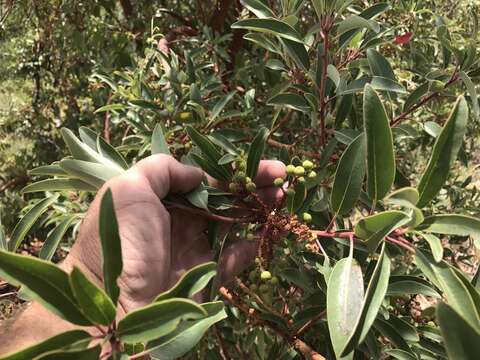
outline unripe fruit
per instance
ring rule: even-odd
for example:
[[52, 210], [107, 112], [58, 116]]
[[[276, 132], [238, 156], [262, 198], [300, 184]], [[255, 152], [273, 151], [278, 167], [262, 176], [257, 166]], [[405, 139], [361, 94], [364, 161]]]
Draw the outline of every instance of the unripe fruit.
[[295, 169], [296, 169], [294, 165], [288, 165], [286, 168], [286, 173], [289, 175], [293, 175], [295, 173]]
[[279, 281], [277, 277], [275, 276], [273, 276], [270, 281], [271, 284], [274, 285], [278, 285]]
[[436, 327], [436, 324], [432, 321], [428, 321], [427, 325], [432, 327]]
[[252, 270], [249, 274], [248, 279], [252, 282], [256, 282], [256, 281], [258, 277], [258, 273], [254, 270]]
[[261, 280], [262, 280], [266, 281], [271, 279], [272, 277], [271, 273], [268, 271], [262, 271], [261, 275], [260, 276]]
[[178, 115], [178, 119], [181, 121], [187, 121], [192, 119], [193, 118], [193, 114], [190, 112], [182, 112]]
[[295, 166], [294, 174], [297, 176], [303, 176], [305, 173], [305, 168], [302, 166], [297, 166], [296, 168]]
[[294, 196], [295, 194], [295, 190], [291, 188], [287, 189], [286, 192], [287, 196]]
[[259, 290], [261, 293], [265, 293], [269, 292], [270, 289], [268, 285], [266, 284], [262, 284], [259, 286]]
[[241, 171], [240, 171], [236, 173], [234, 177], [236, 181], [242, 182], [246, 180], [246, 176], [245, 172]]
[[308, 176], [309, 179], [312, 179], [316, 178], [317, 174], [315, 171], [310, 171], [307, 176]]
[[250, 182], [245, 185], [247, 186], [245, 186], [247, 191], [252, 192], [256, 191], [256, 187], [255, 183], [251, 182]]
[[304, 213], [303, 214], [303, 218], [304, 222], [308, 223], [312, 221], [312, 217], [311, 214], [310, 214], [306, 212]]
[[290, 253], [291, 253], [289, 248], [284, 248], [283, 251], [285, 255], [290, 255]]
[[246, 167], [246, 162], [243, 160], [238, 160], [237, 162], [236, 160], [236, 165], [237, 169], [241, 171], [245, 171]]
[[248, 241], [254, 241], [255, 239], [255, 235], [252, 233], [247, 233], [246, 238]]
[[304, 181], [306, 181], [304, 177], [303, 176], [298, 178], [298, 182], [302, 184], [306, 182]]
[[230, 182], [229, 187], [230, 192], [234, 193], [238, 191], [238, 185], [235, 183], [231, 183]]
[[260, 265], [261, 263], [261, 259], [258, 257], [255, 258], [255, 263], [256, 265]]
[[443, 82], [438, 80], [433, 80], [430, 84], [430, 91], [434, 92], [438, 92], [443, 90], [445, 86]]
[[303, 160], [302, 166], [307, 170], [311, 170], [314, 166], [314, 164], [309, 160], [305, 160], [304, 162]]
[[274, 185], [278, 187], [279, 187], [283, 186], [284, 182], [285, 181], [281, 178], [276, 178], [274, 181]]

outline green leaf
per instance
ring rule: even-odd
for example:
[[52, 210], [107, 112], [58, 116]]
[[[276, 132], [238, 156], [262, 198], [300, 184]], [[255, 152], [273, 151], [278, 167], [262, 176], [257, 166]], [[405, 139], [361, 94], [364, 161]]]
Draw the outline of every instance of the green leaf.
[[249, 148], [247, 160], [246, 174], [253, 180], [257, 174], [259, 165], [265, 149], [266, 141], [269, 135], [269, 129], [262, 127], [258, 132]]
[[380, 29], [379, 25], [375, 21], [366, 19], [362, 17], [356, 15], [352, 15], [340, 22], [337, 28], [337, 37], [351, 30], [361, 29], [366, 28], [378, 33]]
[[275, 17], [275, 15], [271, 9], [261, 1], [259, 0], [241, 0], [241, 4], [243, 5], [253, 13], [259, 18], [271, 18]]
[[8, 247], [10, 251], [14, 252], [16, 251], [28, 232], [35, 223], [40, 216], [45, 212], [47, 208], [57, 200], [58, 196], [59, 195], [55, 195], [44, 199], [35, 204], [22, 218], [16, 225], [13, 231], [8, 243]]
[[370, 85], [371, 85], [373, 89], [380, 91], [392, 92], [394, 93], [405, 94], [406, 92], [405, 88], [400, 84], [399, 83], [388, 78], [378, 76], [374, 76], [371, 81]]
[[426, 82], [416, 88], [409, 96], [406, 100], [404, 104], [403, 110], [404, 112], [410, 110], [424, 95], [428, 93], [429, 88], [429, 84], [430, 83]]
[[60, 161], [61, 168], [73, 177], [78, 178], [94, 187], [100, 188], [106, 181], [121, 174], [125, 171], [117, 167], [116, 168], [102, 164], [72, 159], [65, 159]]
[[1, 207], [0, 210], [0, 250], [8, 250], [8, 245], [4, 230], [4, 228], [2, 222], [2, 218]]
[[100, 345], [98, 345], [88, 349], [80, 350], [61, 351], [48, 353], [48, 354], [36, 358], [33, 360], [98, 360], [102, 349]]
[[193, 205], [199, 208], [203, 209], [208, 210], [208, 200], [209, 194], [204, 185], [201, 184], [201, 185], [184, 195], [187, 200]]
[[22, 285], [22, 290], [31, 298], [37, 301], [51, 311], [66, 320], [78, 325], [87, 326], [91, 324], [84, 316], [79, 309], [69, 285], [68, 276], [65, 272], [56, 266], [49, 262], [28, 256], [23, 256], [3, 251], [0, 251], [0, 277], [15, 285]]
[[66, 128], [62, 128], [61, 131], [63, 138], [69, 149], [74, 159], [88, 162], [99, 163], [103, 164], [118, 170], [119, 171], [123, 170], [122, 167], [117, 164], [109, 159], [103, 156], [95, 151], [89, 146], [80, 141], [74, 134], [72, 131]]
[[147, 344], [147, 349], [154, 358], [158, 358], [164, 360], [174, 360], [184, 355], [196, 345], [201, 339], [209, 328], [216, 323], [228, 317], [224, 310], [223, 301], [214, 302], [201, 304], [202, 308], [208, 313], [207, 317], [203, 319], [186, 322], [181, 323], [175, 331], [168, 335], [155, 340]]
[[468, 107], [464, 98], [459, 97], [452, 112], [441, 133], [438, 137], [433, 148], [433, 152], [426, 169], [418, 185], [418, 189], [420, 194], [420, 199], [418, 205], [419, 209], [423, 207], [434, 198], [445, 182], [448, 177], [450, 168], [453, 164], [461, 147], [466, 128], [468, 117]]
[[182, 320], [190, 320], [201, 319], [208, 315], [206, 311], [199, 305], [192, 301], [185, 299], [173, 298], [151, 304], [128, 313], [118, 324], [118, 336], [124, 342], [130, 342], [130, 343], [150, 341], [166, 335], [174, 331]]
[[398, 349], [388, 349], [390, 350], [386, 350], [385, 353], [396, 359], [401, 360], [418, 360], [418, 358], [414, 355], [406, 351]]
[[427, 217], [422, 224], [418, 225], [416, 229], [428, 232], [450, 235], [465, 236], [471, 236], [475, 238], [480, 238], [480, 220], [470, 216], [454, 214], [440, 214]]
[[364, 341], [366, 336], [374, 322], [385, 296], [389, 282], [391, 261], [385, 253], [385, 245], [384, 245], [367, 288], [360, 315], [352, 333], [347, 342], [345, 347], [342, 352], [342, 356], [344, 356], [351, 352], [360, 344]]
[[303, 111], [307, 111], [310, 109], [309, 105], [303, 96], [295, 93], [280, 93], [271, 98], [267, 101], [267, 105], [278, 105], [287, 107], [296, 110]]
[[367, 159], [367, 191], [369, 195], [375, 202], [382, 199], [388, 192], [392, 186], [395, 178], [395, 158], [393, 144], [393, 138], [387, 114], [383, 105], [378, 95], [370, 85], [366, 85], [364, 92], [364, 100], [363, 109], [364, 125], [366, 137]]
[[128, 169], [129, 167], [122, 155], [111, 145], [105, 141], [102, 137], [98, 136], [97, 139], [97, 148], [100, 155], [109, 160], [123, 169]]
[[94, 324], [98, 324], [108, 326], [115, 320], [116, 312], [115, 306], [111, 300], [102, 289], [98, 287], [92, 282], [76, 267], [74, 267], [69, 278], [71, 288], [76, 299], [82, 311], [89, 320]]
[[99, 135], [94, 131], [87, 127], [83, 126], [82, 125], [79, 129], [79, 134], [81, 141], [87, 145], [93, 150], [96, 152], [98, 151], [97, 144], [97, 139]]
[[228, 103], [233, 97], [236, 93], [236, 91], [232, 91], [221, 98], [214, 106], [211, 112], [210, 113], [210, 119], [207, 125], [211, 124], [220, 114], [225, 107]]
[[407, 223], [411, 218], [405, 213], [400, 211], [392, 210], [376, 214], [362, 219], [355, 225], [354, 230], [356, 236], [366, 241], [368, 249], [372, 252], [376, 250], [380, 241], [394, 230]]
[[386, 321], [379, 318], [374, 321], [374, 327], [379, 331], [381, 335], [386, 337], [398, 348], [409, 353], [414, 354], [406, 342], [401, 335], [393, 325]]
[[405, 187], [392, 192], [383, 201], [388, 204], [392, 204], [405, 207], [413, 207], [417, 204], [419, 197], [419, 193], [415, 188], [409, 187]]
[[437, 318], [439, 322], [443, 337], [446, 349], [450, 359], [474, 360], [478, 359], [478, 355], [480, 352], [480, 333], [472, 327], [450, 306], [444, 303], [439, 303], [437, 307]]
[[77, 179], [45, 179], [26, 186], [21, 191], [22, 194], [35, 192], [56, 191], [83, 191], [96, 192], [97, 188], [81, 180]]
[[466, 87], [472, 102], [472, 106], [474, 115], [477, 120], [480, 116], [480, 107], [476, 90], [475, 85], [470, 78], [464, 71], [460, 71], [459, 74], [459, 78], [462, 80]]
[[231, 177], [223, 171], [219, 165], [214, 163], [210, 160], [208, 160], [203, 157], [193, 153], [190, 153], [190, 155], [196, 164], [200, 166], [204, 171], [214, 178], [219, 179], [217, 180], [228, 181]]
[[393, 326], [405, 341], [410, 342], [419, 342], [420, 339], [415, 327], [410, 324], [404, 320], [390, 313], [387, 322]]
[[307, 73], [310, 68], [310, 60], [306, 49], [304, 44], [283, 38], [279, 38], [279, 40], [286, 52], [301, 69]]
[[196, 266], [192, 268], [181, 276], [181, 277], [173, 287], [165, 292], [157, 296], [155, 302], [171, 298], [190, 298], [203, 289], [216, 274], [216, 262], [208, 262]]
[[152, 154], [164, 154], [171, 155], [168, 144], [166, 141], [165, 136], [164, 136], [161, 124], [156, 124], [155, 128], [154, 128], [151, 140], [151, 150]]
[[427, 241], [432, 252], [434, 259], [437, 263], [441, 261], [443, 258], [443, 248], [441, 242], [441, 240], [436, 236], [432, 234], [421, 232], [416, 232], [416, 234], [420, 236]]
[[328, 326], [333, 347], [336, 355], [338, 359], [349, 359], [353, 358], [353, 352], [344, 357], [340, 356], [354, 330], [359, 317], [361, 314], [361, 309], [364, 298], [363, 278], [360, 266], [351, 256], [338, 261], [333, 269], [329, 279], [327, 289], [327, 312]]
[[441, 297], [439, 293], [435, 290], [429, 282], [421, 278], [413, 276], [405, 276], [392, 276], [387, 290], [387, 296], [396, 296], [415, 295], [420, 294], [437, 298]]
[[276, 44], [270, 39], [266, 36], [262, 34], [258, 33], [248, 33], [243, 36], [244, 39], [252, 42], [256, 44], [270, 52], [279, 54], [281, 53], [277, 44]]
[[96, 110], [95, 109], [95, 113], [99, 113], [108, 111], [117, 110], [122, 110], [127, 109], [127, 106], [128, 105], [116, 103], [118, 104], [109, 104], [101, 107]]
[[433, 269], [433, 265], [435, 264], [435, 260], [433, 259], [432, 255], [417, 248], [415, 255], [415, 262], [417, 266], [430, 282], [431, 282], [438, 288], [442, 287], [439, 282]]
[[362, 133], [354, 139], [343, 153], [336, 170], [331, 196], [331, 205], [334, 212], [340, 215], [348, 213], [355, 204], [360, 194], [365, 174], [365, 163], [364, 159], [365, 149], [365, 137]]
[[99, 223], [99, 231], [102, 249], [103, 263], [103, 275], [104, 285], [107, 293], [115, 305], [117, 302], [120, 291], [117, 282], [117, 280], [122, 271], [123, 265], [121, 243], [115, 211], [111, 189], [108, 189], [102, 197], [100, 206]]
[[29, 171], [30, 176], [31, 175], [38, 175], [59, 176], [64, 176], [68, 175], [60, 166], [58, 163], [54, 164], [43, 166], [38, 167]]
[[270, 18], [264, 18], [258, 19], [246, 19], [235, 22], [231, 27], [234, 29], [240, 29], [256, 31], [269, 34], [278, 36], [282, 38], [288, 39], [296, 42], [303, 43], [301, 36], [295, 29], [285, 22], [276, 19]]
[[20, 360], [33, 359], [38, 356], [54, 350], [60, 349], [81, 341], [85, 341], [91, 339], [91, 335], [85, 331], [81, 330], [71, 330], [52, 337], [39, 343], [14, 353], [1, 356], [1, 360]]
[[57, 249], [59, 244], [61, 241], [64, 235], [72, 223], [77, 217], [75, 216], [69, 216], [56, 226], [54, 230], [49, 234], [47, 238], [43, 244], [39, 254], [39, 258], [46, 260], [51, 260]]
[[367, 57], [371, 72], [373, 76], [378, 76], [392, 80], [392, 81], [396, 81], [395, 75], [388, 61], [379, 52], [371, 48], [367, 50]]

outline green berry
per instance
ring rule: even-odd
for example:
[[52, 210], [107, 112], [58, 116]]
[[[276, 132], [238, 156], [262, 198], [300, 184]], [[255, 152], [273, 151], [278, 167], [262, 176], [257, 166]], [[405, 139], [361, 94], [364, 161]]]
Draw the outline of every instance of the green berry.
[[232, 182], [232, 183], [229, 184], [229, 188], [230, 192], [234, 193], [238, 191], [238, 186], [237, 184]]
[[304, 222], [309, 223], [312, 221], [312, 217], [311, 214], [310, 214], [306, 212], [304, 213], [303, 214], [303, 218]]
[[245, 183], [248, 183], [253, 182], [251, 178], [247, 176], [245, 179]]
[[305, 173], [305, 168], [302, 166], [297, 166], [296, 168], [295, 166], [294, 174], [297, 176], [303, 176]]
[[236, 162], [237, 169], [241, 171], [245, 171], [246, 167], [246, 162], [243, 160], [241, 160]]
[[298, 182], [302, 184], [305, 183], [306, 179], [305, 181], [305, 178], [302, 176], [298, 178]]
[[245, 172], [241, 171], [240, 171], [236, 173], [234, 177], [238, 182], [244, 182], [246, 180], [246, 176]]
[[284, 248], [283, 251], [285, 255], [290, 255], [291, 252], [289, 248]]
[[315, 171], [310, 171], [307, 176], [308, 176], [309, 179], [312, 179], [316, 178], [317, 174]]
[[260, 265], [261, 263], [261, 259], [258, 257], [255, 258], [255, 263], [256, 265]]
[[311, 170], [314, 166], [313, 162], [312, 162], [309, 160], [305, 160], [304, 162], [303, 160], [302, 166], [307, 170]]
[[436, 327], [436, 324], [432, 321], [428, 321], [427, 325], [432, 327]]
[[430, 90], [433, 92], [438, 92], [443, 90], [445, 86], [445, 84], [441, 81], [437, 80], [433, 80], [430, 84]]
[[252, 270], [249, 274], [248, 279], [252, 282], [256, 282], [256, 281], [258, 277], [258, 272], [254, 270]]
[[274, 181], [274, 185], [278, 187], [279, 187], [283, 186], [284, 182], [285, 181], [281, 178], [276, 178]]
[[251, 182], [250, 182], [245, 185], [247, 186], [245, 186], [247, 191], [252, 192], [256, 191], [256, 187], [255, 183]]
[[291, 188], [287, 189], [286, 192], [287, 196], [294, 196], [295, 194], [295, 190]]
[[262, 293], [266, 293], [269, 292], [270, 288], [267, 284], [261, 284], [259, 287], [259, 291]]
[[256, 237], [255, 236], [253, 233], [247, 233], [246, 238], [248, 241], [254, 241]]
[[270, 283], [273, 285], [278, 285], [279, 281], [277, 277], [275, 276], [274, 276], [270, 279]]
[[260, 276], [261, 280], [262, 280], [266, 281], [271, 279], [272, 277], [271, 273], [270, 272], [265, 270], [264, 272], [263, 270]]
[[295, 169], [296, 169], [294, 165], [288, 165], [286, 168], [286, 173], [289, 175], [293, 175], [295, 173]]

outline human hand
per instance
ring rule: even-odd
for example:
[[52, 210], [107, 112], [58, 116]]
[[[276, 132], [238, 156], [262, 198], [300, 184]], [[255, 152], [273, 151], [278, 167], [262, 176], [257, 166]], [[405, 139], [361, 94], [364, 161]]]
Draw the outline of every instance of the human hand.
[[[207, 218], [177, 209], [168, 211], [161, 202], [169, 193], [186, 193], [197, 187], [204, 178], [204, 174], [199, 168], [183, 165], [167, 155], [154, 155], [143, 160], [120, 176], [112, 179], [104, 185], [93, 202], [82, 225], [78, 239], [64, 263], [66, 267], [78, 266], [95, 277], [98, 281], [102, 280], [102, 265], [98, 226], [100, 200], [107, 187], [112, 190], [122, 245], [123, 271], [118, 281], [121, 291], [119, 301], [122, 308], [127, 312], [151, 302], [155, 296], [172, 286], [183, 272], [198, 264], [212, 260], [214, 254], [209, 245], [205, 232], [207, 225]], [[241, 239], [225, 249], [219, 262], [219, 279], [224, 283], [241, 271], [254, 257], [254, 244]], [[286, 176], [283, 163], [276, 161], [261, 161], [256, 181], [259, 195], [269, 202], [277, 200], [283, 196], [281, 189], [272, 186], [273, 179]]]

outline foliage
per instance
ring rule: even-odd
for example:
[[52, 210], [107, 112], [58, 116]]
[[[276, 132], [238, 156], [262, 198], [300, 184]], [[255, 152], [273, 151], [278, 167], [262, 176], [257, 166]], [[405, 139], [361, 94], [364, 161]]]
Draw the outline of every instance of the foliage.
[[[0, 257], [0, 275], [67, 320], [80, 325], [108, 325], [107, 333], [116, 335], [113, 351], [151, 353], [154, 358], [176, 358], [193, 348], [192, 357], [212, 359], [231, 354], [256, 359], [275, 358], [350, 359], [391, 357], [401, 359], [475, 359], [480, 338], [480, 293], [478, 263], [480, 231], [477, 189], [472, 185], [479, 107], [476, 85], [480, 76], [475, 7], [454, 10], [424, 1], [375, 3], [340, 0], [283, 1], [241, 0], [242, 8], [232, 8], [226, 17], [215, 11], [214, 22], [180, 16], [190, 10], [202, 13], [206, 7], [177, 1], [167, 9], [159, 7], [148, 31], [143, 27], [144, 43], [132, 45], [120, 29], [116, 45], [100, 39], [80, 54], [89, 58], [102, 46], [129, 56], [128, 63], [106, 57], [77, 76], [83, 90], [74, 89], [87, 99], [85, 88], [92, 89], [90, 104], [73, 116], [66, 116], [60, 132], [67, 146], [45, 162], [41, 155], [28, 164], [42, 165], [29, 172], [35, 180], [22, 190], [34, 199], [5, 242]], [[210, 286], [212, 302], [200, 304], [188, 299], [208, 285], [215, 272], [214, 262], [193, 267], [174, 287], [143, 308], [134, 311], [113, 326], [118, 290], [116, 280], [122, 268], [116, 220], [109, 192], [103, 199], [100, 221], [104, 259], [105, 291], [91, 282], [77, 269], [68, 275], [48, 262], [13, 254], [33, 228], [53, 228], [39, 256], [49, 261], [56, 248], [72, 240], [65, 235], [68, 228], [78, 226], [97, 188], [152, 153], [168, 153], [184, 163], [197, 166], [226, 185], [222, 190], [205, 184], [185, 196], [168, 199], [168, 204], [210, 218], [209, 237], [218, 260], [226, 243], [236, 241], [238, 234], [256, 243], [255, 264], [216, 293], [216, 281]], [[255, 178], [261, 159], [277, 158], [286, 164], [286, 177], [274, 180], [285, 196], [276, 204], [265, 204], [256, 192]], [[87, 346], [90, 336], [72, 331], [25, 351], [36, 356], [53, 351], [83, 351], [98, 357], [99, 348]], [[107, 2], [93, 6], [86, 17], [103, 34], [110, 32], [108, 23], [118, 11]], [[218, 236], [218, 228], [224, 220], [234, 224], [227, 237]], [[464, 11], [473, 14], [464, 25], [452, 21]], [[138, 30], [140, 16], [153, 16], [150, 6], [130, 24]], [[166, 25], [164, 16], [173, 16], [182, 26]], [[237, 216], [234, 210], [239, 204], [246, 209], [244, 216]], [[28, 268], [37, 270], [36, 277], [28, 276]], [[218, 1], [218, 12], [228, 2]], [[47, 97], [57, 89], [41, 92]], [[451, 20], [441, 16], [448, 10]], [[50, 51], [60, 50], [53, 42]], [[206, 331], [216, 322], [215, 331]], [[31, 119], [42, 115], [34, 111]]]

